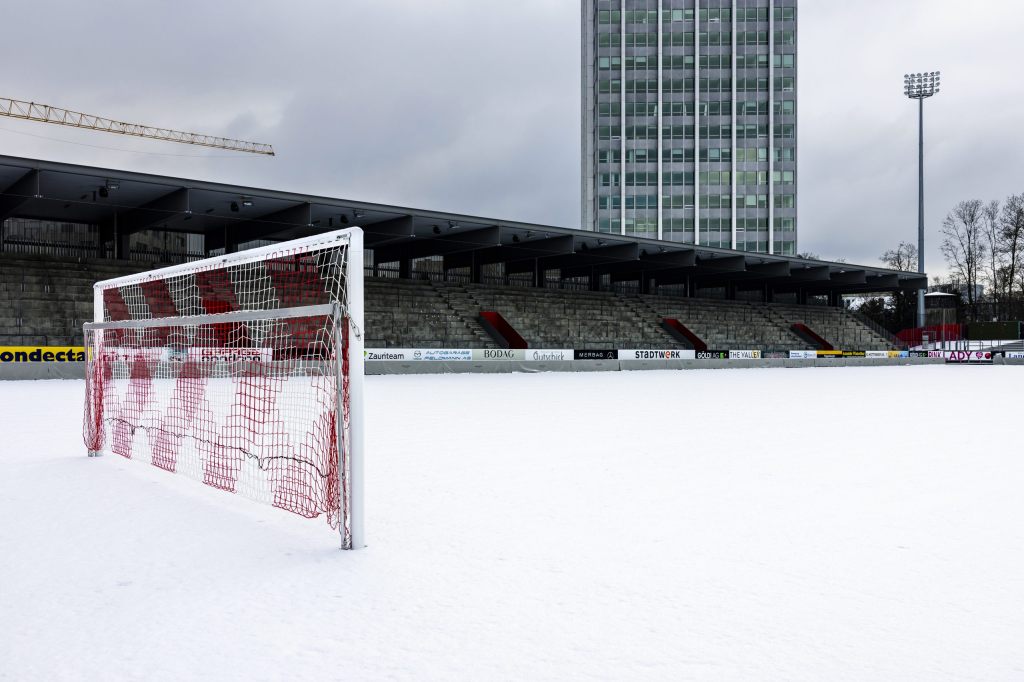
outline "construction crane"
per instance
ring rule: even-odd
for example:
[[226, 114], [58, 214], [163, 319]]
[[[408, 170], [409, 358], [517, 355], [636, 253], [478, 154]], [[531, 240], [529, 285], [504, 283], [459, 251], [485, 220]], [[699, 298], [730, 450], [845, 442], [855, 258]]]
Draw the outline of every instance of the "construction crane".
[[42, 104], [5, 98], [0, 98], [0, 116], [124, 135], [262, 155], [275, 156], [272, 145], [173, 130], [123, 122]]

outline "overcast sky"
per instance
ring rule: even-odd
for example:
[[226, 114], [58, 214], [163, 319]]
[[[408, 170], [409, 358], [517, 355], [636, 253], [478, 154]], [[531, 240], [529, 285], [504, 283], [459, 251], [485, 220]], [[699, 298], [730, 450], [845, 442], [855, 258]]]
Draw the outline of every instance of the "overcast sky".
[[[580, 51], [580, 0], [293, 0], [287, 3], [248, 0], [36, 1], [5, 4], [0, 57], [6, 66], [2, 96], [47, 103], [133, 122], [272, 143], [278, 157], [255, 157], [0, 119], [0, 154], [26, 156], [576, 227], [579, 221]], [[929, 272], [945, 271], [937, 246], [941, 218], [961, 198], [989, 199], [1024, 192], [1024, 80], [1019, 77], [1024, 4], [1010, 0], [881, 0], [801, 0], [799, 20], [799, 249], [870, 265], [902, 239], [916, 241], [916, 105], [902, 96], [902, 76], [906, 71], [942, 69], [942, 93], [926, 103], [926, 208]]]

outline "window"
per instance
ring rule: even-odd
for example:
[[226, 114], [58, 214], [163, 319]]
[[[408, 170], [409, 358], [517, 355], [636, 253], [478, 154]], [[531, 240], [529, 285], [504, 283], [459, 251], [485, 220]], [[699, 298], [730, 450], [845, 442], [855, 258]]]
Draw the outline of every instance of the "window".
[[793, 115], [795, 112], [795, 100], [781, 100], [775, 102], [774, 110], [776, 115]]
[[691, 147], [684, 149], [667, 149], [663, 150], [663, 161], [671, 163], [692, 163], [694, 160], [694, 151]]
[[795, 124], [775, 124], [775, 138], [780, 139], [791, 139], [795, 138]]
[[626, 158], [627, 162], [632, 164], [637, 163], [641, 164], [646, 163], [657, 163], [657, 152], [653, 149], [632, 149], [626, 151]]
[[768, 68], [768, 54], [741, 54], [736, 57], [737, 67], [739, 69], [745, 69]]
[[706, 8], [699, 11], [699, 20], [702, 22], [711, 22], [715, 23], [731, 21], [731, 9], [727, 8]]
[[602, 10], [598, 12], [598, 24], [619, 24], [621, 21], [621, 13], [617, 10]]
[[774, 41], [776, 45], [795, 45], [795, 31], [783, 31], [775, 31]]
[[656, 70], [658, 63], [656, 54], [649, 56], [640, 56], [626, 57], [625, 66], [627, 70]]
[[627, 195], [625, 199], [626, 200], [625, 207], [627, 210], [640, 209], [638, 210], [657, 209], [657, 195]]
[[694, 32], [690, 31], [691, 32], [673, 32], [664, 36], [665, 44], [678, 47], [681, 46], [694, 46]]
[[776, 208], [795, 208], [795, 195], [789, 194], [776, 194], [774, 203]]
[[664, 57], [663, 61], [665, 69], [671, 69], [675, 70], [684, 69], [694, 69], [694, 55], [669, 55]]
[[795, 62], [794, 64], [795, 54], [775, 54], [773, 57], [773, 66], [776, 68], [795, 68]]
[[775, 79], [775, 91], [790, 92], [794, 91], [795, 87], [795, 79], [792, 77], [779, 77]]
[[598, 33], [598, 46], [606, 48], [619, 48], [621, 45], [621, 35], [618, 33]]
[[795, 149], [791, 147], [776, 147], [774, 151], [774, 157], [777, 162], [790, 162], [795, 161]]
[[621, 162], [621, 154], [620, 150], [598, 150], [598, 164], [617, 164]]
[[719, 162], [731, 162], [732, 150], [728, 147], [724, 147], [722, 148], [702, 148], [700, 152], [700, 157], [702, 162], [718, 163]]
[[667, 194], [663, 196], [663, 208], [668, 209], [692, 209], [694, 206], [694, 198], [692, 194]]
[[675, 9], [671, 10], [665, 10], [664, 17], [665, 22], [671, 21], [672, 22], [693, 21], [694, 18], [693, 13], [693, 9]]
[[700, 207], [703, 209], [715, 209], [722, 208], [727, 209], [731, 207], [731, 195], [727, 194], [708, 194], [700, 196]]
[[618, 187], [620, 182], [620, 173], [604, 173], [600, 175], [600, 185], [603, 187]]

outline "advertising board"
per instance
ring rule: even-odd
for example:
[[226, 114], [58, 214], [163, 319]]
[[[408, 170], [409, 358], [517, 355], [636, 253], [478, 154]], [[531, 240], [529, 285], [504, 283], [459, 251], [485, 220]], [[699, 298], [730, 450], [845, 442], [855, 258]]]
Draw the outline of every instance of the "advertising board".
[[948, 351], [945, 358], [947, 364], [993, 364], [993, 353], [990, 351]]
[[407, 362], [426, 361], [470, 361], [474, 359], [472, 349], [387, 349], [365, 349], [364, 354], [364, 359], [369, 362], [382, 361], [403, 361]]
[[574, 360], [613, 360], [617, 359], [618, 351], [613, 349], [576, 349], [573, 353]]
[[85, 362], [85, 348], [77, 346], [0, 346], [0, 364], [36, 362]]
[[650, 349], [629, 349], [618, 351], [618, 360], [673, 360], [696, 359], [695, 351], [691, 350], [671, 349], [660, 350]]
[[762, 355], [762, 350], [730, 350], [728, 356], [730, 360], [737, 359], [742, 360], [761, 359]]

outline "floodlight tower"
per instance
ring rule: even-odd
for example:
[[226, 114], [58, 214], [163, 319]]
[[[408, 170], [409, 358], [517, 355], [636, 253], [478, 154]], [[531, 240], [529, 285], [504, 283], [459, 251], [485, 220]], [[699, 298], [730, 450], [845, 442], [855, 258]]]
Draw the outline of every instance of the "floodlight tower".
[[[905, 74], [904, 92], [908, 98], [918, 100], [919, 104], [919, 204], [918, 227], [918, 272], [924, 274], [924, 201], [923, 178], [923, 100], [940, 92], [940, 71], [921, 73]], [[924, 300], [925, 290], [921, 288], [918, 292], [918, 302], [917, 327], [925, 327], [925, 307]]]

